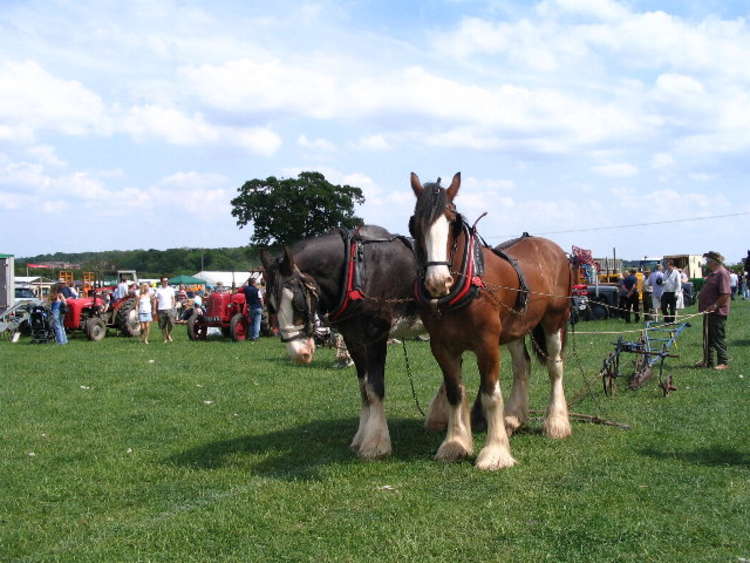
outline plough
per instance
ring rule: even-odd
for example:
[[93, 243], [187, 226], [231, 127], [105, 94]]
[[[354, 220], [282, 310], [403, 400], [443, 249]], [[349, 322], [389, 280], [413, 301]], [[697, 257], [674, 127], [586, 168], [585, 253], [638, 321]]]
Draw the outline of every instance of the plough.
[[654, 367], [658, 364], [658, 374], [659, 384], [665, 396], [677, 388], [673, 387], [671, 374], [664, 380], [663, 373], [664, 362], [666, 358], [676, 358], [680, 356], [669, 352], [677, 343], [677, 339], [684, 330], [691, 325], [687, 322], [677, 323], [658, 323], [654, 321], [647, 321], [640, 338], [637, 342], [625, 341], [621, 335], [615, 344], [615, 349], [605, 358], [600, 374], [603, 384], [604, 391], [607, 396], [612, 396], [615, 391], [617, 378], [625, 376], [621, 371], [620, 355], [624, 352], [636, 354], [633, 373], [628, 376], [628, 388], [634, 390], [640, 387], [653, 376]]
[[22, 324], [29, 319], [30, 311], [33, 306], [40, 302], [37, 300], [30, 300], [17, 303], [0, 313], [0, 335], [9, 337], [14, 342], [18, 340]]

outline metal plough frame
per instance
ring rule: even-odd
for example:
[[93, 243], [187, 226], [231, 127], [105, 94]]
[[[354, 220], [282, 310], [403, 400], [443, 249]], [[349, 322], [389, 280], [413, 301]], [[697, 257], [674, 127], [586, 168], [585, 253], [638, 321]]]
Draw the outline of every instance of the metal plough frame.
[[600, 373], [605, 394], [610, 397], [614, 394], [616, 378], [625, 376], [620, 369], [620, 355], [624, 352], [636, 354], [633, 373], [629, 375], [629, 389], [634, 390], [643, 385], [653, 374], [653, 368], [658, 362], [659, 368], [659, 384], [666, 397], [673, 389], [671, 374], [665, 381], [663, 377], [664, 360], [668, 357], [676, 358], [680, 356], [668, 352], [676, 345], [678, 336], [691, 324], [687, 322], [679, 323], [658, 323], [654, 321], [647, 321], [638, 342], [626, 342], [621, 335], [615, 344], [615, 348], [605, 359]]

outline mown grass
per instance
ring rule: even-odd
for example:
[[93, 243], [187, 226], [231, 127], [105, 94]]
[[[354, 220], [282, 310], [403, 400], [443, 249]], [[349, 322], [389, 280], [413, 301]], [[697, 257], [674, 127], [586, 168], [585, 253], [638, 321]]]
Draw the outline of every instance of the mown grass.
[[[468, 462], [443, 465], [430, 459], [443, 436], [424, 431], [411, 394], [401, 347], [391, 347], [388, 362], [388, 413], [395, 454], [388, 460], [361, 463], [347, 449], [357, 424], [358, 394], [353, 370], [331, 370], [332, 352], [321, 350], [311, 367], [289, 365], [282, 346], [274, 339], [238, 344], [221, 340], [193, 344], [180, 329], [173, 346], [112, 337], [94, 345], [78, 336], [66, 347], [0, 342], [0, 560], [41, 561], [371, 560], [614, 561], [731, 561], [750, 556], [750, 445], [748, 439], [748, 303], [737, 302], [728, 326], [732, 368], [722, 373], [688, 368], [700, 355], [700, 326], [688, 329], [680, 340], [679, 357], [666, 364], [680, 390], [664, 399], [653, 382], [637, 392], [622, 391], [613, 399], [602, 397], [599, 381], [592, 380], [615, 337], [577, 334], [569, 341], [566, 387], [569, 399], [588, 385], [592, 392], [573, 409], [633, 425], [630, 431], [576, 422], [571, 439], [551, 442], [539, 433], [539, 422], [511, 439], [518, 466], [496, 473], [479, 472]], [[408, 343], [418, 397], [425, 407], [440, 379], [426, 343]], [[546, 373], [535, 363], [532, 376], [532, 407], [543, 409], [547, 399]], [[579, 331], [626, 329], [620, 320], [578, 324]], [[469, 389], [476, 390], [476, 368], [465, 362]], [[508, 362], [502, 368], [506, 393], [510, 383]]]

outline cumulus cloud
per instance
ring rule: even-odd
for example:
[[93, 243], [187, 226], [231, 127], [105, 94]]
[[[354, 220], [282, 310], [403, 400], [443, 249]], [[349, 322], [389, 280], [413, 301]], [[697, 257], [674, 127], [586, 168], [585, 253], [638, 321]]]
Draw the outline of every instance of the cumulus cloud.
[[281, 137], [271, 130], [263, 127], [240, 127], [218, 126], [208, 122], [201, 113], [187, 115], [177, 109], [151, 105], [132, 107], [122, 121], [123, 130], [139, 140], [150, 138], [161, 138], [172, 144], [190, 146], [224, 143], [241, 147], [253, 153], [269, 156], [276, 152], [282, 143]]
[[47, 72], [40, 64], [33, 60], [15, 61], [6, 61], [0, 64], [0, 139], [27, 142], [32, 140], [39, 131], [49, 131], [68, 135], [101, 134], [109, 131], [110, 125], [104, 103], [98, 95], [77, 81], [61, 79]]

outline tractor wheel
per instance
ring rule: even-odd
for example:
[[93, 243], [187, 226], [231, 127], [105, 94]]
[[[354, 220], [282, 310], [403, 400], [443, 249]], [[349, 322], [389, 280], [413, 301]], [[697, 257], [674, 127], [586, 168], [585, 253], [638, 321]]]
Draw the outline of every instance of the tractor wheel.
[[124, 336], [128, 336], [132, 337], [139, 336], [141, 332], [141, 328], [136, 307], [136, 299], [132, 298], [123, 303], [117, 313], [116, 324]]
[[230, 330], [231, 336], [234, 341], [246, 341], [248, 334], [248, 322], [246, 317], [242, 313], [237, 313], [232, 318], [230, 322]]
[[85, 330], [86, 335], [89, 340], [94, 341], [100, 341], [105, 337], [106, 333], [106, 326], [103, 320], [95, 317], [96, 318], [91, 318], [86, 321]]
[[205, 340], [207, 333], [207, 327], [199, 314], [195, 313], [187, 320], [187, 333], [189, 340]]
[[592, 320], [605, 320], [608, 316], [608, 312], [605, 306], [598, 302], [590, 303], [590, 315]]

